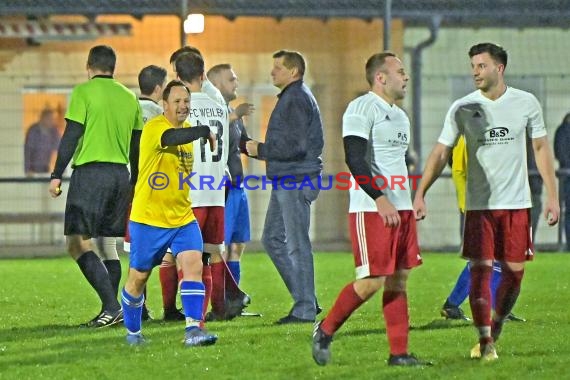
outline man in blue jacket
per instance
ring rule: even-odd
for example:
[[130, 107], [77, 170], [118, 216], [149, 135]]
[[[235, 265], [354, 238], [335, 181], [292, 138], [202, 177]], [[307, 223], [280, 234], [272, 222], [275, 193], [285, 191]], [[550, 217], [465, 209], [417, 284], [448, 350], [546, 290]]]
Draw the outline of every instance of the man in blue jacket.
[[301, 323], [313, 323], [317, 313], [317, 304], [315, 294], [313, 253], [309, 234], [310, 210], [311, 203], [316, 200], [319, 193], [318, 180], [322, 170], [321, 154], [324, 144], [322, 123], [319, 108], [313, 94], [303, 82], [303, 78], [306, 66], [303, 56], [298, 52], [282, 50], [273, 55], [274, 62], [271, 73], [273, 84], [281, 90], [278, 101], [271, 115], [264, 144], [253, 140], [248, 141], [246, 145], [248, 154], [266, 162], [267, 183], [272, 181], [272, 190], [263, 232], [262, 242], [292, 297], [294, 304], [288, 315], [278, 320], [276, 324]]

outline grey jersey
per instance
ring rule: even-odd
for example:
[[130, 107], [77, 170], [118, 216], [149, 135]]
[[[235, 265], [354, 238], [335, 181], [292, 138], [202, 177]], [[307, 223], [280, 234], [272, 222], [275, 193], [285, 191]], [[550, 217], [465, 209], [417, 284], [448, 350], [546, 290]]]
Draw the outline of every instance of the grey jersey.
[[163, 113], [163, 110], [161, 106], [152, 100], [148, 98], [141, 97], [139, 99], [139, 103], [141, 107], [142, 113], [143, 123], [145, 124], [151, 119]]

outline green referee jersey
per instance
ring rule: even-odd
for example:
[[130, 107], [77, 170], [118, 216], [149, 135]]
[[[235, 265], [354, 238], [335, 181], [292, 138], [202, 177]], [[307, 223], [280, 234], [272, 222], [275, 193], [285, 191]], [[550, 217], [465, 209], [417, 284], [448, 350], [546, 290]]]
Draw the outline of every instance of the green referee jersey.
[[142, 130], [143, 124], [140, 106], [134, 93], [111, 77], [103, 76], [96, 76], [88, 81], [75, 87], [71, 95], [70, 102], [64, 118], [80, 123], [84, 126], [84, 133], [79, 142], [73, 157], [73, 167], [93, 162], [102, 162], [128, 164], [130, 143], [133, 130]]

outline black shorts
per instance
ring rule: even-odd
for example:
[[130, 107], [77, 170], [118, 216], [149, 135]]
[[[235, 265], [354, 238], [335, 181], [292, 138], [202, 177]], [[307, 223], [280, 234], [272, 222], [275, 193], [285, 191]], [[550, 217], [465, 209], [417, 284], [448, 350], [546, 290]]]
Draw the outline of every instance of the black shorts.
[[129, 180], [129, 173], [126, 165], [110, 163], [89, 163], [75, 168], [71, 177], [67, 199], [65, 214], [64, 235], [81, 235], [89, 237], [121, 237], [125, 235], [125, 230], [127, 210], [131, 195]]

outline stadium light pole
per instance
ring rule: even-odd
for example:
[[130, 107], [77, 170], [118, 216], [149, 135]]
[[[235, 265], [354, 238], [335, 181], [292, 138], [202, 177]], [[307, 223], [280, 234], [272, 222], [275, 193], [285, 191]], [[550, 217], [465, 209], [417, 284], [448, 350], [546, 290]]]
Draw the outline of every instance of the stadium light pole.
[[383, 24], [384, 25], [383, 42], [383, 51], [390, 50], [391, 40], [391, 29], [392, 17], [391, 13], [392, 7], [392, 0], [385, 0], [385, 8]]
[[181, 47], [184, 47], [186, 44], [186, 34], [184, 28], [185, 21], [188, 14], [188, 7], [187, 0], [181, 0], [180, 16], [180, 39]]
[[422, 92], [422, 68], [423, 60], [422, 56], [423, 50], [432, 45], [437, 39], [442, 20], [442, 16], [432, 16], [429, 28], [430, 34], [428, 38], [421, 42], [412, 49], [411, 58], [412, 72], [412, 123], [413, 121], [412, 134], [413, 148], [417, 154], [418, 158], [417, 168], [423, 168], [423, 163], [422, 140], [421, 138], [422, 126], [422, 115], [421, 110]]

